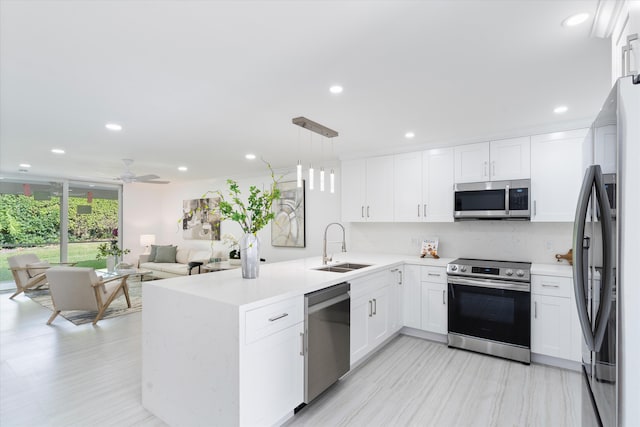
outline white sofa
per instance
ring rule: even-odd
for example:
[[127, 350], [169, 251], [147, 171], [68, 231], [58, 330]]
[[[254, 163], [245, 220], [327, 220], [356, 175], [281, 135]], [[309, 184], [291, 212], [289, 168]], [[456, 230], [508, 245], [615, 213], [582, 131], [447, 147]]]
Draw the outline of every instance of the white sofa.
[[[189, 262], [202, 262], [206, 264], [210, 257], [211, 252], [207, 250], [192, 249], [184, 248], [177, 248], [176, 253], [176, 263], [165, 263], [149, 262], [150, 254], [144, 254], [139, 256], [139, 268], [151, 271], [154, 278], [168, 278], [184, 276], [189, 274]], [[197, 267], [192, 270], [191, 274], [198, 274], [200, 270]]]

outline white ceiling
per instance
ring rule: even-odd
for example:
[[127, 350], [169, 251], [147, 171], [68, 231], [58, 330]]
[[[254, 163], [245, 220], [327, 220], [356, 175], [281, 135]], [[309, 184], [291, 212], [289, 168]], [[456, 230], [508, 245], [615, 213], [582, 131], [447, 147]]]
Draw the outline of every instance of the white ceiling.
[[[593, 120], [610, 87], [610, 41], [588, 37], [592, 19], [575, 29], [560, 26], [563, 19], [579, 11], [594, 13], [598, 1], [456, 1], [3, 1], [0, 5], [0, 174], [16, 174], [21, 162], [33, 165], [27, 175], [108, 180], [123, 172], [122, 157], [135, 159], [132, 170], [139, 174], [153, 173], [170, 180], [196, 179], [265, 173], [263, 163], [243, 159], [249, 151], [265, 158], [276, 168], [293, 167], [299, 157], [307, 164], [313, 146], [315, 166], [322, 164], [320, 137], [290, 123], [293, 117], [305, 116], [340, 132], [334, 140], [334, 157], [384, 153], [445, 144], [517, 135], [522, 130], [564, 127]], [[123, 131], [116, 133], [104, 129], [105, 122], [122, 123]], [[343, 95], [331, 95], [327, 89], [336, 82], [344, 86]], [[567, 104], [569, 111], [560, 117], [551, 111], [559, 104]], [[331, 141], [324, 140], [324, 161], [329, 162]], [[403, 137], [407, 130], [417, 135], [411, 143]], [[51, 148], [65, 148], [65, 155], [52, 155]], [[189, 172], [177, 172], [178, 165], [188, 166]]]

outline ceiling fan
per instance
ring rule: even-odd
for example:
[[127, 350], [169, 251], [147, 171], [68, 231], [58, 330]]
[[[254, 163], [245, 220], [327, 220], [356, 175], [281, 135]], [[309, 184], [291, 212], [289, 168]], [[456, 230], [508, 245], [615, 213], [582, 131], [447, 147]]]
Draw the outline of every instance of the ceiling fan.
[[137, 176], [130, 169], [131, 164], [135, 161], [132, 159], [122, 159], [125, 166], [125, 171], [115, 180], [119, 180], [125, 183], [131, 183], [136, 182], [158, 184], [167, 184], [171, 181], [158, 181], [159, 176], [154, 174], [150, 174]]

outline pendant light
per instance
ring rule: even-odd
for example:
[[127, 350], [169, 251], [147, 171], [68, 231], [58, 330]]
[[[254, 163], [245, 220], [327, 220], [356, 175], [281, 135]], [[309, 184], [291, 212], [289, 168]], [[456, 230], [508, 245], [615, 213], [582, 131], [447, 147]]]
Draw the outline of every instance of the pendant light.
[[[292, 119], [292, 123], [328, 138], [333, 138], [338, 136], [338, 132], [316, 122], [310, 120], [304, 117], [297, 117]], [[312, 136], [310, 132], [310, 144], [311, 158], [309, 164], [308, 176], [309, 184], [309, 190], [313, 190], [315, 186], [314, 179], [314, 170], [312, 161], [313, 157]], [[296, 168], [297, 186], [302, 187], [302, 165], [299, 159]], [[320, 191], [325, 192], [325, 174], [324, 167], [321, 166], [319, 175], [320, 185]], [[334, 170], [331, 168], [330, 177], [330, 192], [335, 193], [335, 177]], [[323, 141], [321, 139], [321, 161], [324, 161]], [[332, 154], [333, 152], [333, 140], [332, 142]], [[298, 137], [298, 144], [300, 140]]]
[[297, 183], [297, 188], [301, 188], [302, 186], [302, 166], [300, 158], [300, 139], [301, 135], [300, 134], [301, 130], [299, 128], [298, 130], [298, 160], [296, 169]]

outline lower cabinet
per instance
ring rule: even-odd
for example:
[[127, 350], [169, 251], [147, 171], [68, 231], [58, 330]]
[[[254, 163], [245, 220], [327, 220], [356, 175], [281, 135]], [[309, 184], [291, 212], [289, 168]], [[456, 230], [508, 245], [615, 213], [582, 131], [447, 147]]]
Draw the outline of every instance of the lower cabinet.
[[387, 271], [351, 280], [351, 296], [350, 359], [351, 366], [387, 339], [395, 330], [391, 330], [392, 320], [392, 313], [397, 311], [393, 309], [392, 300], [392, 294], [395, 289], [394, 283], [390, 281], [390, 273]]
[[434, 333], [443, 334], [447, 334], [447, 290], [446, 269], [442, 267], [422, 267], [421, 276], [421, 329]]
[[295, 298], [249, 311], [246, 315], [246, 325], [245, 344], [241, 350], [240, 389], [240, 425], [272, 425], [283, 418], [304, 400], [304, 359], [303, 346], [304, 320], [302, 308], [303, 298]]
[[403, 302], [402, 309], [404, 326], [440, 334], [447, 334], [447, 294], [446, 271], [444, 267], [405, 265], [404, 270], [403, 295]]
[[302, 354], [302, 336], [305, 324], [301, 322], [254, 343], [246, 347], [246, 354], [242, 371], [241, 388], [241, 425], [270, 425], [284, 417], [302, 402], [304, 398], [304, 358]]
[[404, 276], [402, 292], [402, 322], [403, 326], [419, 329], [421, 328], [421, 266], [415, 265], [405, 265], [404, 270]]
[[538, 354], [576, 361], [580, 361], [581, 356], [580, 352], [582, 339], [577, 317], [577, 311], [573, 294], [573, 285], [571, 277], [564, 277], [541, 275], [532, 275], [531, 282], [531, 351]]
[[446, 284], [434, 282], [422, 282], [421, 287], [421, 305], [422, 309], [421, 324], [421, 329], [432, 332], [442, 334], [447, 334], [447, 305]]

